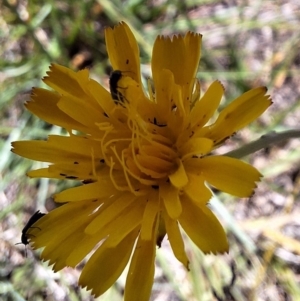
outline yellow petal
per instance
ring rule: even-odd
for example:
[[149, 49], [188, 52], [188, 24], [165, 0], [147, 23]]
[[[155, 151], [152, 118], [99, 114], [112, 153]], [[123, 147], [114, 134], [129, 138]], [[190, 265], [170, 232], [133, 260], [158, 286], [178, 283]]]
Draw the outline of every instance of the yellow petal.
[[169, 175], [169, 178], [171, 182], [175, 187], [180, 189], [181, 188], [185, 186], [188, 182], [188, 178], [185, 171], [184, 165], [183, 165], [181, 160], [176, 160], [178, 167], [174, 174]]
[[205, 184], [205, 180], [206, 180], [202, 174], [195, 174], [191, 172], [187, 169], [188, 177], [189, 181], [187, 185], [184, 187], [184, 191], [187, 195], [196, 205], [201, 206], [205, 206], [208, 202], [212, 196], [212, 194], [210, 190]]
[[159, 205], [158, 193], [151, 193], [147, 198], [147, 202], [143, 215], [141, 226], [141, 239], [146, 240], [151, 240], [153, 236], [155, 220], [156, 220], [160, 208]]
[[108, 91], [101, 85], [96, 81], [92, 79], [90, 79], [88, 83], [88, 85], [87, 89], [89, 93], [97, 102], [100, 106], [104, 112], [108, 114], [110, 118], [114, 118], [112, 112], [115, 108], [115, 104], [114, 103], [111, 99], [111, 95], [109, 91]]
[[[81, 163], [79, 167], [78, 164], [66, 164], [62, 163], [60, 164], [55, 164], [51, 165], [47, 168], [43, 168], [29, 171], [26, 175], [31, 178], [39, 178], [37, 177], [44, 178], [63, 179], [70, 180], [87, 180], [90, 182], [97, 182], [97, 177], [91, 174], [92, 170], [91, 164], [87, 164]], [[108, 168], [106, 168], [106, 172], [108, 172]]]
[[174, 75], [175, 83], [182, 86], [190, 85], [194, 80], [198, 66], [200, 57], [201, 35], [190, 32], [188, 32], [185, 37], [181, 36], [173, 36], [172, 38], [168, 37], [159, 36], [154, 43], [151, 64], [154, 83], [158, 83], [160, 72], [164, 69], [170, 70]]
[[155, 239], [149, 240], [143, 240], [139, 238], [133, 255], [127, 276], [125, 288], [125, 292], [124, 301], [149, 301], [154, 276], [156, 248]]
[[192, 137], [185, 143], [183, 145], [179, 150], [180, 154], [181, 154], [181, 158], [183, 161], [188, 158], [190, 158], [194, 156], [202, 156], [207, 154], [212, 151], [213, 145], [213, 141], [209, 139], [205, 138], [196, 138]]
[[260, 88], [253, 89], [243, 94], [236, 99], [229, 105], [224, 109], [220, 113], [215, 123], [210, 126], [203, 129], [196, 133], [197, 136], [201, 135], [211, 139], [215, 141], [215, 144], [231, 136], [231, 135], [259, 117], [272, 103], [269, 95], [266, 95], [267, 89], [264, 87], [258, 87]]
[[62, 192], [55, 195], [54, 198], [56, 202], [74, 202], [84, 200], [90, 200], [97, 199], [108, 198], [115, 194], [116, 193], [116, 189], [115, 188], [109, 179], [106, 180], [108, 181], [103, 180], [102, 179], [101, 184], [98, 182], [93, 183], [82, 186], [77, 187], [68, 189], [63, 191]]
[[174, 254], [177, 259], [188, 269], [189, 261], [186, 254], [183, 241], [182, 236], [179, 229], [178, 222], [172, 219], [167, 215], [169, 214], [164, 214], [163, 217], [164, 217], [165, 225], [169, 241], [172, 248]]
[[[92, 218], [91, 213], [102, 203], [98, 202], [87, 202], [85, 201], [76, 203], [64, 205], [52, 211], [36, 222], [34, 228], [30, 228], [28, 232], [31, 242], [33, 242], [33, 248], [45, 247], [41, 255], [44, 260], [49, 260], [50, 265], [54, 263], [53, 269], [57, 271], [66, 266], [66, 260], [72, 250], [80, 244], [85, 235], [83, 230]], [[69, 223], [71, 219], [73, 222]]]
[[56, 170], [55, 172], [51, 171], [50, 173], [49, 168], [40, 168], [42, 169], [32, 170], [26, 173], [27, 176], [31, 178], [50, 178], [59, 179], [63, 179], [66, 177], [59, 175]]
[[[95, 123], [100, 121], [102, 119], [107, 121], [107, 117], [97, 101], [89, 90], [90, 86], [89, 71], [86, 69], [75, 72], [65, 67], [56, 64], [52, 64], [48, 73], [48, 76], [43, 79], [45, 83], [61, 94], [61, 97], [57, 105], [65, 113], [80, 123], [86, 125], [90, 134], [97, 129]], [[106, 96], [108, 92], [102, 91], [103, 96]], [[101, 95], [97, 96], [101, 98]]]
[[76, 247], [71, 250], [70, 251], [65, 261], [66, 266], [75, 268], [95, 247], [98, 244], [106, 237], [103, 237], [102, 233], [93, 235], [86, 235], [84, 232], [81, 237], [78, 241], [79, 242]]
[[234, 123], [238, 130], [243, 127], [249, 123], [254, 120], [264, 112], [272, 103], [269, 95], [266, 95], [267, 89], [266, 87], [259, 87], [248, 91], [237, 98], [230, 104], [223, 109], [220, 114], [218, 118], [217, 123], [221, 121], [226, 120], [226, 124]]
[[[68, 179], [81, 179], [79, 180], [90, 179], [92, 176], [92, 165], [90, 161], [88, 162], [81, 161], [80, 163], [75, 163], [77, 164], [64, 162], [65, 163], [56, 163], [52, 165], [49, 166], [49, 173], [57, 174], [59, 176], [57, 177], [62, 177]], [[106, 171], [108, 172], [108, 167]]]
[[174, 77], [170, 70], [163, 69], [158, 75], [158, 79], [155, 85], [156, 107], [155, 105], [156, 111], [156, 117], [159, 124], [166, 124], [169, 118], [172, 108], [172, 101], [171, 103], [174, 83]]
[[[98, 200], [92, 200], [94, 201], [89, 201], [71, 202], [63, 205], [57, 208], [44, 216], [35, 223], [36, 228], [31, 228], [29, 233], [36, 235], [32, 239], [36, 245], [40, 245], [37, 247], [45, 246], [49, 241], [50, 236], [57, 231], [62, 227], [67, 227], [70, 225], [69, 221], [77, 218], [80, 220], [81, 218], [86, 219], [86, 217], [93, 212], [93, 210], [102, 204], [102, 202]], [[50, 238], [55, 238], [54, 236]]]
[[[133, 229], [140, 229], [141, 220], [145, 205], [141, 202], [136, 205], [128, 205], [129, 198], [130, 194], [127, 194], [127, 197], [112, 197], [108, 200], [105, 201], [97, 211], [93, 213], [92, 219], [89, 224], [85, 229], [85, 235], [79, 245], [70, 254], [66, 261], [69, 266], [76, 266], [77, 263], [83, 259], [86, 254], [92, 250], [95, 245], [103, 239], [107, 238], [105, 243], [107, 248], [113, 248], [119, 244]], [[116, 207], [118, 212], [112, 212]], [[127, 202], [127, 205], [123, 205], [122, 202]], [[122, 209], [117, 208], [118, 204]]]
[[[168, 120], [166, 122], [167, 127], [166, 130], [171, 131], [171, 136], [169, 133], [164, 135], [167, 136], [174, 137], [178, 137], [187, 126], [189, 121], [187, 117], [189, 110], [190, 103], [184, 101], [184, 92], [180, 85], [174, 84], [168, 87], [164, 87], [163, 89], [170, 90], [165, 94], [171, 96], [170, 101], [163, 99], [157, 99], [157, 102], [162, 102], [166, 101], [167, 103], [166, 105], [170, 104], [169, 111], [171, 110], [171, 115], [166, 113], [165, 118], [168, 116]], [[163, 118], [158, 121], [164, 123], [160, 120], [165, 120]], [[164, 114], [164, 112], [160, 112], [160, 115]], [[180, 146], [180, 142], [176, 142], [179, 144]]]
[[[115, 216], [108, 216], [105, 214], [112, 207], [116, 208], [115, 204], [121, 205], [120, 199], [121, 200], [125, 201], [125, 198], [112, 197], [107, 199], [91, 214], [89, 222], [84, 228], [84, 232], [81, 240], [77, 247], [70, 252], [66, 260], [66, 264], [69, 266], [74, 267], [90, 252], [92, 251], [95, 246], [109, 235], [110, 241], [106, 241], [106, 247], [115, 247], [118, 243], [112, 246], [111, 242], [113, 231], [116, 231], [112, 229], [111, 225], [114, 221]], [[95, 224], [96, 230], [91, 233], [87, 229], [91, 224]], [[118, 232], [122, 232], [123, 238], [126, 236], [125, 232], [128, 234], [130, 231], [123, 231], [125, 227], [122, 227], [122, 231], [117, 231]], [[103, 218], [103, 221], [99, 220], [99, 216]], [[117, 226], [119, 227], [119, 223]], [[118, 216], [118, 214], [115, 215]]]
[[208, 183], [223, 191], [239, 197], [248, 197], [252, 195], [253, 191], [256, 187], [256, 182], [260, 181], [261, 174], [255, 168], [248, 164], [244, 162], [237, 159], [223, 156], [212, 156], [199, 159], [191, 159], [188, 164], [190, 169], [188, 170], [194, 169], [194, 174], [201, 174], [205, 179]]
[[111, 287], [121, 274], [129, 260], [135, 240], [137, 236], [138, 232], [134, 230], [125, 237], [117, 246], [113, 247], [108, 247], [106, 241], [101, 245], [87, 262], [82, 272], [79, 280], [79, 284], [84, 288], [85, 286], [88, 290], [92, 289], [91, 293], [97, 297], [104, 293], [107, 289]]
[[17, 141], [12, 143], [12, 152], [20, 155], [26, 158], [32, 159], [37, 161], [48, 162], [72, 162], [75, 164], [80, 164], [81, 161], [91, 161], [91, 156], [92, 150], [94, 153], [94, 157], [100, 161], [103, 157], [98, 141], [94, 141], [85, 137], [75, 136], [76, 135], [68, 136], [58, 136], [50, 135], [47, 141]]
[[208, 208], [204, 206], [200, 208], [197, 206], [186, 197], [182, 202], [182, 206], [183, 210], [181, 216], [179, 217], [179, 221], [182, 227], [187, 234], [196, 245], [205, 253], [221, 253], [228, 252], [228, 244], [227, 240], [226, 235], [223, 228], [220, 223], [214, 215]]
[[140, 229], [144, 210], [146, 205], [144, 200], [136, 200], [136, 204], [132, 204], [132, 205], [125, 208], [122, 213], [116, 219], [111, 221], [103, 227], [100, 223], [98, 232], [95, 232], [99, 235], [102, 234], [102, 237], [109, 236], [109, 240], [107, 243], [109, 247], [113, 247], [117, 245], [126, 235], [136, 228]]
[[45, 121], [51, 124], [56, 124], [54, 125], [60, 126], [69, 130], [74, 129], [82, 132], [86, 132], [89, 130], [76, 120], [75, 120], [60, 110], [57, 105], [61, 97], [59, 94], [45, 89], [38, 88], [34, 88], [32, 91], [31, 100], [25, 104], [26, 108], [34, 114]]
[[198, 33], [195, 33], [190, 31], [188, 32], [187, 32], [184, 38], [184, 41], [187, 55], [185, 59], [186, 59], [186, 63], [185, 67], [187, 69], [183, 71], [187, 72], [186, 74], [186, 78], [191, 80], [192, 83], [196, 75], [198, 68], [200, 58], [201, 54], [201, 49], [202, 35]]
[[66, 67], [56, 64], [51, 64], [50, 69], [47, 73], [47, 75], [43, 80], [46, 84], [62, 95], [67, 96], [74, 97], [82, 100], [83, 101], [87, 101], [92, 108], [98, 109], [99, 107], [97, 101], [91, 97], [88, 97], [88, 89], [87, 89], [89, 81], [89, 69], [84, 69], [76, 72]]
[[203, 127], [210, 119], [216, 111], [220, 104], [224, 91], [224, 86], [218, 81], [214, 81], [209, 87], [202, 98], [197, 101], [191, 111], [190, 117], [192, 130]]
[[[200, 57], [201, 35], [189, 32], [184, 36], [173, 36], [172, 38], [160, 36], [156, 39], [153, 49], [151, 65], [154, 84], [156, 86], [158, 85], [162, 70], [168, 70], [172, 72], [174, 76], [174, 82], [176, 83], [173, 90], [173, 97], [176, 107], [180, 109], [181, 113], [189, 111], [190, 107], [190, 103], [192, 100], [193, 96], [192, 96], [195, 83], [195, 77]], [[180, 120], [179, 125], [183, 124]], [[176, 85], [178, 85], [177, 89], [175, 89]]]
[[129, 109], [131, 110], [127, 113], [131, 113], [135, 116], [132, 118], [138, 121], [143, 122], [143, 120], [137, 120], [137, 112], [143, 116], [147, 119], [152, 113], [152, 103], [145, 96], [140, 82], [137, 82], [125, 73], [118, 82], [117, 89], [118, 93], [123, 96], [121, 96], [125, 102], [129, 102], [130, 104]]
[[172, 219], [177, 219], [179, 215], [180, 215], [182, 210], [181, 206], [181, 202], [179, 196], [179, 190], [171, 185], [167, 184], [163, 185], [161, 185], [159, 190], [160, 196], [163, 199], [164, 203], [167, 213], [171, 218]]
[[145, 174], [150, 176], [154, 178], [160, 177], [164, 177], [161, 175], [166, 175], [167, 173], [173, 165], [173, 162], [170, 162], [166, 160], [164, 160], [156, 156], [139, 155], [139, 153], [136, 157], [138, 163], [140, 168]]
[[98, 231], [103, 227], [115, 220], [119, 216], [126, 213], [125, 211], [128, 206], [133, 205], [131, 203], [139, 201], [130, 193], [124, 193], [115, 198], [111, 196], [110, 200], [105, 202], [105, 206], [99, 208], [92, 222], [86, 227], [85, 232], [91, 235], [95, 234]]
[[192, 92], [192, 97], [190, 103], [190, 109], [194, 108], [196, 102], [199, 101], [201, 94], [201, 85], [199, 80], [197, 79], [195, 79], [194, 86], [194, 88]]
[[128, 25], [124, 22], [120, 22], [118, 25], [113, 28], [109, 27], [105, 29], [105, 34], [106, 46], [109, 58], [112, 66], [114, 70], [119, 70], [127, 75], [131, 77], [137, 82], [141, 84], [140, 68], [139, 49], [138, 45], [135, 38]]
[[89, 105], [89, 103], [84, 100], [80, 99], [76, 97], [68, 96], [62, 96], [59, 101], [58, 104], [59, 109], [65, 113], [72, 118], [76, 120], [87, 128], [87, 133], [95, 133], [95, 135], [99, 134], [98, 132], [98, 128], [96, 124], [97, 122], [101, 122], [101, 119], [107, 121], [107, 118], [103, 115], [103, 111], [101, 110], [100, 106], [96, 109]]
[[77, 248], [78, 244], [80, 244], [82, 239], [85, 235], [83, 230], [86, 223], [80, 222], [76, 222], [75, 226], [70, 223], [68, 228], [60, 228], [58, 236], [56, 232], [52, 234], [58, 237], [54, 239], [49, 237], [49, 241], [44, 249], [40, 255], [43, 260], [48, 261], [49, 259], [49, 265], [53, 265], [52, 269], [56, 272], [67, 266], [66, 261], [69, 255], [73, 250]]

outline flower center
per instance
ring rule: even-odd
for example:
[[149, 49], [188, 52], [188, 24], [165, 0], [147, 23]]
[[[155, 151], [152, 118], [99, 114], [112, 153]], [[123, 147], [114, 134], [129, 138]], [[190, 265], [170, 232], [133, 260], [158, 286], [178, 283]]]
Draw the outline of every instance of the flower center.
[[[110, 140], [105, 146], [111, 145], [105, 149], [111, 154], [111, 177], [118, 189], [128, 190], [135, 192], [158, 186], [164, 182], [168, 181], [168, 176], [176, 170], [178, 153], [176, 149], [176, 144], [167, 125], [159, 122], [155, 115], [155, 102], [147, 98], [137, 83], [131, 79], [126, 81], [120, 82], [123, 103], [116, 103], [116, 110], [124, 116], [119, 118], [126, 130], [114, 131], [120, 134], [118, 139]], [[122, 173], [123, 181], [118, 179]]]

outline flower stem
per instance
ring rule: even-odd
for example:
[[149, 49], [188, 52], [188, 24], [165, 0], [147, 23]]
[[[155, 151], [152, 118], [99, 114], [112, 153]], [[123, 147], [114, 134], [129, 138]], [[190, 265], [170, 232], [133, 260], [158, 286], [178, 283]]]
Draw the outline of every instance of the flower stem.
[[248, 155], [253, 153], [259, 150], [267, 147], [273, 144], [276, 144], [288, 139], [293, 138], [300, 138], [300, 129], [296, 129], [292, 130], [288, 130], [283, 132], [278, 133], [274, 131], [271, 132], [262, 136], [257, 140], [247, 144], [239, 148], [224, 154], [222, 155], [236, 158], [241, 158]]

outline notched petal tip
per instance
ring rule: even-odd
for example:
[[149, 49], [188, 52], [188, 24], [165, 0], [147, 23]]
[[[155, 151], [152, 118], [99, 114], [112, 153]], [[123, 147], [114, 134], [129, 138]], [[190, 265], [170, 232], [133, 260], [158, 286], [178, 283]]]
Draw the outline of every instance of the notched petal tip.
[[206, 255], [218, 255], [229, 254], [229, 246], [228, 244], [227, 248], [215, 250], [203, 251], [202, 249], [202, 252]]
[[223, 84], [220, 80], [216, 80], [216, 82], [218, 82], [223, 90], [223, 94], [226, 90]]
[[32, 87], [30, 94], [31, 97], [35, 97], [36, 95], [36, 90], [39, 88], [35, 87]]
[[196, 32], [188, 31], [185, 36], [199, 37], [201, 38], [204, 36], [201, 34]]
[[49, 70], [47, 71], [46, 72], [47, 75], [42, 78], [42, 81], [44, 81], [50, 77], [51, 75], [52, 72], [53, 74], [55, 67], [58, 65], [54, 63], [51, 63], [49, 67]]
[[121, 21], [119, 22], [115, 25], [111, 28], [116, 28], [122, 26], [127, 26], [127, 23], [125, 21]]
[[[268, 88], [265, 86], [260, 86], [262, 87], [258, 87], [257, 89], [261, 89], [262, 90], [262, 94], [265, 94], [268, 92]], [[266, 101], [267, 99], [270, 103], [270, 105], [273, 104], [272, 98], [271, 95], [267, 94], [268, 95], [265, 95]]]
[[88, 292], [90, 292], [91, 296], [95, 298], [99, 297], [100, 295], [96, 293], [94, 288], [93, 287], [88, 285], [88, 284], [79, 283], [79, 286], [83, 289], [84, 289]]
[[170, 36], [164, 35], [158, 35], [156, 39], [156, 40], [160, 41], [164, 40], [162, 41], [166, 40], [170, 40]]

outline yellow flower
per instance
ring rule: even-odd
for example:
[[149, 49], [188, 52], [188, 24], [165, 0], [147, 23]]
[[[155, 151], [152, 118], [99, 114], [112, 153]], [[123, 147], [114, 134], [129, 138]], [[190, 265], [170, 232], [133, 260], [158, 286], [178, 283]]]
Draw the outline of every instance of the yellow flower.
[[219, 81], [213, 82], [204, 95], [200, 98], [200, 83], [195, 79], [200, 57], [201, 35], [189, 32], [184, 36], [165, 37], [159, 36], [155, 41], [151, 62], [153, 81], [148, 80], [147, 92], [142, 88], [138, 45], [128, 26], [123, 22], [115, 27], [106, 29], [106, 43], [109, 56], [114, 72], [111, 78], [111, 93], [90, 77], [87, 69], [76, 72], [53, 63], [44, 82], [55, 91], [38, 88], [33, 89], [31, 100], [25, 105], [32, 113], [50, 123], [65, 128], [70, 135], [64, 136], [50, 135], [47, 141], [19, 141], [13, 143], [13, 152], [27, 158], [50, 163], [49, 167], [28, 172], [29, 177], [42, 177], [62, 179], [74, 179], [82, 181], [83, 185], [69, 189], [55, 195], [56, 202], [65, 204], [41, 218], [29, 232], [34, 249], [45, 247], [40, 257], [53, 265], [54, 272], [68, 266], [74, 267], [93, 251], [84, 268], [79, 280], [80, 285], [89, 289], [97, 296], [103, 294], [118, 278], [131, 258], [125, 289], [125, 300], [149, 300], [153, 281], [156, 247], [167, 233], [175, 257], [188, 268], [188, 261], [179, 225], [199, 248], [205, 253], [222, 253], [228, 251], [228, 242], [222, 226], [207, 205], [212, 195], [209, 185], [238, 197], [247, 197], [252, 194], [261, 175], [255, 168], [237, 159], [212, 155], [212, 151], [234, 133], [260, 116], [271, 103], [264, 86], [246, 92], [221, 111], [213, 124], [207, 124], [217, 110], [224, 92], [223, 87]]

